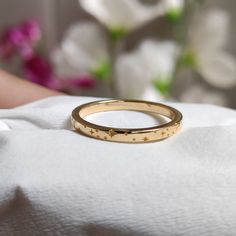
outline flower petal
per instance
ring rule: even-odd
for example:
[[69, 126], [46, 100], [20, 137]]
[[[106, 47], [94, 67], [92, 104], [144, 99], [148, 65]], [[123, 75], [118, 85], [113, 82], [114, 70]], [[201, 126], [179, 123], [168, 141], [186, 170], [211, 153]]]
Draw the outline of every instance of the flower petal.
[[170, 41], [165, 41], [165, 42], [150, 40], [146, 40], [139, 46], [140, 56], [144, 58], [144, 59], [146, 70], [149, 70], [150, 75], [151, 79], [155, 79], [158, 77], [171, 77], [173, 73], [175, 66], [175, 61], [179, 52], [179, 48], [178, 47], [174, 42]]
[[117, 1], [111, 0], [80, 0], [80, 4], [84, 9], [95, 17], [102, 23], [106, 25], [109, 29], [114, 30], [120, 29], [131, 30], [158, 16], [165, 14], [166, 5], [164, 4], [165, 0], [160, 0], [155, 4], [151, 6], [144, 4], [137, 0], [121, 0]]
[[28, 20], [21, 25], [21, 30], [25, 36], [29, 43], [34, 43], [39, 41], [40, 39], [41, 41], [42, 34], [40, 25], [38, 21], [36, 20], [31, 19], [29, 20]]
[[216, 87], [223, 88], [229, 88], [235, 85], [236, 85], [236, 58], [231, 55], [223, 51], [217, 51], [215, 52], [207, 52], [204, 54], [199, 55], [200, 57], [199, 72], [208, 83]]
[[130, 53], [124, 54], [119, 57], [117, 61], [116, 66], [117, 87], [120, 92], [120, 96], [123, 98], [137, 99], [142, 98], [145, 89], [149, 87], [153, 80], [160, 78], [168, 78], [173, 72], [175, 61], [175, 53], [174, 47], [171, 42], [160, 42], [148, 40], [142, 43], [136, 50]]
[[207, 8], [204, 10], [200, 9], [196, 14], [192, 23], [190, 30], [190, 42], [191, 46], [196, 50], [202, 50], [202, 51], [221, 48], [225, 46], [228, 40], [229, 32], [229, 16], [227, 12], [222, 9], [214, 8]]
[[62, 44], [62, 49], [64, 56], [67, 61], [72, 67], [77, 68], [80, 73], [85, 73], [100, 66], [100, 64], [106, 62], [108, 59], [108, 51], [106, 42], [105, 37], [102, 31], [97, 24], [91, 23], [77, 23], [70, 28]]
[[51, 53], [51, 60], [54, 66], [55, 71], [57, 75], [57, 76], [62, 77], [69, 77], [73, 75], [78, 75], [79, 72], [77, 67], [73, 67], [73, 66], [69, 64], [65, 56], [65, 55], [59, 47], [58, 49], [57, 49]]
[[148, 101], [159, 102], [160, 102], [164, 101], [164, 97], [155, 89], [153, 85], [151, 85], [147, 87], [144, 91], [141, 98], [140, 99]]
[[167, 7], [167, 10], [174, 9], [180, 9], [184, 7], [184, 0], [166, 0], [164, 1]]
[[119, 93], [119, 97], [121, 98], [132, 99], [140, 99], [145, 89], [148, 85], [150, 83], [150, 79], [148, 78], [147, 73], [144, 68], [143, 59], [139, 57], [137, 52], [134, 53], [121, 55], [118, 59], [116, 63], [116, 85]]
[[92, 77], [88, 75], [78, 75], [80, 76], [72, 77], [67, 77], [69, 78], [64, 77], [60, 78], [61, 86], [65, 89], [69, 90], [72, 89], [72, 90], [80, 88], [84, 88], [88, 89], [89, 88], [93, 88], [96, 84], [96, 80]]
[[54, 72], [51, 64], [48, 60], [43, 57], [39, 55], [35, 54], [36, 55], [32, 55], [32, 57], [24, 61], [24, 68], [25, 77], [30, 81], [41, 85], [52, 89], [59, 90], [60, 88], [59, 83], [55, 78]]

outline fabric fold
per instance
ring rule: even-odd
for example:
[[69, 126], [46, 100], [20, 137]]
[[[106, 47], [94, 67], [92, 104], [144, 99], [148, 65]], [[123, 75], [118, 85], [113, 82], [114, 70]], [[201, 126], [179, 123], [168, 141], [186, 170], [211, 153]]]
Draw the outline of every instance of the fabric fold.
[[[126, 236], [130, 235], [165, 236], [173, 235], [194, 236], [236, 235], [236, 145], [236, 111], [229, 109], [208, 105], [174, 103], [170, 105], [180, 110], [184, 116], [183, 130], [179, 134], [160, 142], [141, 144], [132, 144], [108, 142], [94, 139], [81, 135], [71, 130], [68, 123], [72, 109], [80, 104], [101, 99], [97, 98], [61, 96], [46, 99], [11, 110], [0, 110], [0, 124], [9, 125], [10, 130], [0, 130], [0, 236], [22, 235], [27, 236], [37, 235], [104, 236]], [[140, 114], [118, 112], [115, 116], [102, 114], [90, 118], [91, 121], [106, 123], [110, 125], [120, 124], [126, 126], [132, 122], [137, 125], [147, 121], [154, 125], [154, 119], [144, 120]]]

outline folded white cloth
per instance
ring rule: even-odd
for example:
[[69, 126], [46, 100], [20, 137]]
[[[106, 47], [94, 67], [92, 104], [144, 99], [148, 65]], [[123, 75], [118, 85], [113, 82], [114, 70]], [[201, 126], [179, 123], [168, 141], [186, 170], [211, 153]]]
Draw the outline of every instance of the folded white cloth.
[[[96, 98], [61, 96], [46, 99], [10, 110], [0, 110], [0, 236], [33, 236], [37, 235], [102, 236], [157, 236], [184, 235], [189, 236], [236, 235], [236, 111], [209, 105], [177, 104], [171, 104], [182, 112], [184, 116], [184, 124], [183, 129], [179, 134], [160, 142], [141, 144], [129, 144], [101, 141], [80, 135], [70, 130], [70, 114], [73, 108], [82, 103], [97, 100]], [[155, 120], [137, 112], [121, 112], [93, 115], [90, 119], [106, 125], [137, 126], [156, 122]]]

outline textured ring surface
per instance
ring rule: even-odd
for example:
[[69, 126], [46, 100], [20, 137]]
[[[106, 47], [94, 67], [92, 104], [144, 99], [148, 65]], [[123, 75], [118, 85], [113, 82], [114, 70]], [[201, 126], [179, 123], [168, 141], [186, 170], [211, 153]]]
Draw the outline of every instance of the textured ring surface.
[[[166, 105], [158, 103], [145, 101], [135, 100], [102, 100], [84, 104], [77, 107], [72, 111], [71, 120], [73, 128], [77, 131], [91, 137], [107, 141], [123, 142], [134, 143], [141, 143], [162, 140], [168, 138], [173, 135], [177, 133], [180, 129], [182, 124], [182, 114], [176, 109]], [[167, 123], [156, 126], [145, 128], [118, 128], [98, 125], [87, 121], [83, 118], [94, 113], [109, 111], [116, 111], [118, 110], [140, 111], [144, 112], [155, 113], [170, 119]]]

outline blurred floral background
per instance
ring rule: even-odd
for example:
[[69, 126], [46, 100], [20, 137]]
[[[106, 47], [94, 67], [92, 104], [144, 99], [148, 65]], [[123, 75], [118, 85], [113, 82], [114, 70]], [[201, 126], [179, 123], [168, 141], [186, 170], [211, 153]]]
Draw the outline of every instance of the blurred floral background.
[[90, 0], [23, 0], [19, 1], [7, 0], [0, 0], [0, 67], [31, 81], [53, 89], [63, 91], [69, 94], [108, 97], [113, 97], [159, 101], [163, 100], [214, 104], [236, 108], [236, 30], [234, 26], [236, 7], [235, 1], [231, 0], [220, 1], [214, 0]]

